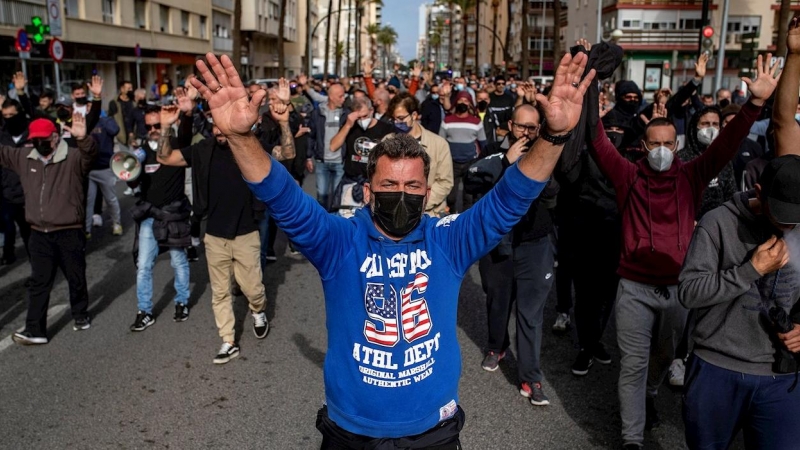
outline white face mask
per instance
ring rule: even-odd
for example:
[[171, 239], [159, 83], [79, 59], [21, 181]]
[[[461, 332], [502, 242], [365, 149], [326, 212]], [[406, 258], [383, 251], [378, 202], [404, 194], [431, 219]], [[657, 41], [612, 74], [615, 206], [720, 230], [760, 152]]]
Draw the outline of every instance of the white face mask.
[[668, 148], [664, 146], [660, 146], [650, 150], [645, 147], [648, 151], [647, 158], [649, 164], [652, 169], [658, 172], [664, 172], [669, 170], [674, 158], [673, 152]]
[[149, 140], [147, 141], [148, 145], [152, 151], [157, 151], [158, 147], [158, 141], [151, 141]]
[[359, 125], [362, 129], [366, 131], [369, 127], [373, 118], [369, 117], [367, 118], [361, 119], [358, 121]]
[[720, 131], [714, 127], [708, 127], [706, 128], [698, 128], [697, 133], [697, 137], [699, 142], [705, 146], [709, 146], [718, 135]]

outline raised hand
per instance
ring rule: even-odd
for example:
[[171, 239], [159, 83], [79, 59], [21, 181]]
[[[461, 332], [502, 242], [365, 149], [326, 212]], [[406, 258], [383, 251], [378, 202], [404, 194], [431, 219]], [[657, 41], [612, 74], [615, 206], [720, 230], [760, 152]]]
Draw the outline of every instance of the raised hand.
[[800, 54], [800, 16], [794, 16], [789, 25], [787, 37], [787, 48], [789, 54]]
[[583, 46], [586, 50], [587, 53], [590, 52], [592, 46], [590, 42], [587, 39], [583, 38], [582, 38], [577, 41], [577, 45], [579, 45]]
[[[288, 106], [284, 105], [276, 104], [271, 101], [269, 107], [271, 115], [275, 121], [280, 122], [288, 122], [290, 113], [289, 112]], [[215, 121], [216, 124], [216, 118]]]
[[189, 74], [186, 78], [184, 85], [185, 92], [189, 99], [194, 100], [198, 99], [199, 94], [197, 90], [191, 83], [191, 79], [197, 78], [193, 74]]
[[280, 78], [278, 82], [278, 87], [276, 91], [278, 99], [284, 104], [288, 104], [291, 100], [291, 96], [290, 83], [284, 78]]
[[24, 93], [24, 90], [27, 84], [27, 80], [22, 72], [18, 71], [12, 76], [14, 87], [17, 93], [22, 94]]
[[758, 55], [756, 67], [757, 77], [755, 81], [743, 76], [742, 80], [747, 84], [748, 90], [752, 93], [752, 98], [760, 102], [766, 101], [772, 94], [776, 88], [780, 77], [777, 73], [779, 69], [777, 62], [774, 66], [770, 67], [772, 56], [771, 52], [767, 54], [765, 59], [762, 55]]
[[660, 118], [666, 118], [667, 116], [667, 112], [666, 105], [664, 104], [659, 103], [655, 103], [653, 109], [651, 120], [653, 119]]
[[160, 121], [161, 125], [162, 133], [168, 128], [178, 121], [180, 114], [181, 110], [178, 106], [174, 105], [166, 105], [161, 108], [160, 117]]
[[180, 87], [176, 87], [174, 91], [176, 97], [178, 108], [181, 112], [187, 113], [191, 113], [194, 107], [193, 100], [187, 93], [186, 89]]
[[297, 84], [301, 86], [305, 86], [308, 80], [308, 79], [307, 75], [303, 74], [302, 74], [297, 77]]
[[88, 88], [92, 95], [94, 99], [100, 99], [102, 94], [103, 83], [103, 79], [97, 75], [93, 75], [91, 81], [88, 85]]
[[569, 54], [565, 54], [558, 66], [548, 98], [541, 94], [536, 94], [536, 99], [544, 113], [547, 132], [552, 135], [564, 134], [572, 130], [577, 124], [580, 118], [584, 96], [596, 73], [593, 68], [581, 81], [588, 58], [585, 53], [578, 53], [574, 58]]
[[257, 121], [259, 108], [267, 93], [263, 90], [258, 90], [248, 102], [248, 93], [230, 59], [227, 55], [222, 55], [221, 60], [211, 53], [207, 53], [208, 66], [203, 60], [198, 60], [196, 65], [205, 83], [196, 78], [190, 81], [208, 103], [215, 124], [224, 135], [245, 135], [251, 132], [251, 128]]
[[416, 62], [412, 71], [412, 76], [415, 78], [419, 78], [420, 75], [422, 71], [422, 65], [418, 62]]
[[78, 140], [81, 140], [85, 138], [87, 133], [86, 124], [86, 120], [83, 114], [77, 112], [73, 112], [72, 121], [71, 126], [63, 125], [62, 126], [63, 129], [71, 134], [72, 137]]
[[442, 84], [440, 88], [440, 92], [441, 96], [445, 96], [446, 97], [450, 95], [452, 91], [452, 86], [450, 82], [446, 80], [442, 82]]
[[699, 56], [695, 65], [695, 78], [701, 79], [705, 77], [707, 64], [709, 57], [707, 53], [703, 52]]
[[362, 63], [362, 69], [365, 77], [372, 77], [373, 67], [372, 62], [370, 58], [365, 58]]
[[535, 107], [536, 105], [536, 96], [537, 90], [535, 84], [530, 82], [525, 83], [525, 93], [524, 95], [527, 102]]

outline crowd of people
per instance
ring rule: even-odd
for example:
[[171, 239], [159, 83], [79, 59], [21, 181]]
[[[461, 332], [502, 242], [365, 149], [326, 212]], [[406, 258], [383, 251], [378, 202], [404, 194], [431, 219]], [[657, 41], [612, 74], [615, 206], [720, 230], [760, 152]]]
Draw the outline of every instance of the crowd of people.
[[[320, 272], [329, 316], [325, 380], [326, 401], [316, 421], [326, 448], [374, 448], [381, 439], [403, 448], [456, 449], [464, 417], [456, 393], [461, 365], [455, 318], [459, 287], [469, 268], [477, 262], [486, 299], [487, 335], [481, 367], [496, 372], [510, 350], [516, 355], [519, 393], [536, 406], [548, 405], [541, 359], [544, 307], [554, 283], [558, 300], [554, 333], [576, 328], [579, 346], [570, 371], [586, 377], [594, 364], [613, 363], [602, 342], [610, 316], [614, 313], [620, 368], [618, 389], [623, 447], [642, 449], [645, 433], [660, 424], [654, 400], [663, 381], [684, 390], [683, 411], [688, 448], [727, 448], [741, 429], [747, 448], [793, 448], [800, 439], [796, 385], [800, 344], [800, 278], [789, 260], [792, 231], [800, 221], [800, 118], [800, 29], [795, 18], [787, 36], [789, 51], [781, 77], [769, 54], [758, 58], [756, 79], [742, 79], [748, 88], [701, 93], [708, 57], [700, 54], [693, 77], [676, 91], [658, 90], [650, 103], [634, 81], [607, 82], [622, 61], [622, 50], [612, 43], [578, 42], [562, 60], [551, 83], [541, 84], [508, 76], [443, 78], [417, 64], [407, 75], [376, 79], [368, 61], [358, 77], [316, 80], [303, 75], [269, 85], [243, 83], [229, 59], [208, 55], [165, 103], [123, 80], [115, 97], [103, 103], [101, 78], [73, 87], [71, 97], [30, 99], [23, 74], [15, 74], [13, 94], [2, 102], [2, 265], [14, 263], [17, 228], [31, 263], [26, 328], [12, 336], [19, 345], [46, 345], [49, 295], [59, 267], [67, 279], [75, 331], [90, 329], [85, 243], [107, 207], [114, 236], [123, 235], [115, 172], [108, 165], [117, 152], [130, 152], [139, 162], [142, 172], [126, 186], [138, 199], [129, 213], [135, 222], [136, 316], [129, 330], [140, 333], [154, 324], [152, 279], [158, 254], [168, 251], [174, 274], [175, 322], [189, 319], [190, 267], [202, 244], [210, 277], [213, 311], [222, 344], [212, 362], [223, 365], [238, 356], [232, 298], [244, 294], [249, 304], [254, 335], [262, 340], [269, 332], [262, 272], [277, 256], [273, 249], [277, 230], [286, 232], [290, 253], [303, 255]], [[300, 189], [307, 174], [315, 174], [315, 200]], [[513, 348], [508, 323], [516, 310], [516, 337]], [[393, 408], [373, 408], [378, 397]]]

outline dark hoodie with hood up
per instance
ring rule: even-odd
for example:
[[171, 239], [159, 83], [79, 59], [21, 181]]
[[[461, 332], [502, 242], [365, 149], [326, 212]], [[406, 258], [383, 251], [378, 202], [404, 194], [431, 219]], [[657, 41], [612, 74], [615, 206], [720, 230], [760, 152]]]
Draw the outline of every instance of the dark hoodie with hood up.
[[641, 150], [639, 144], [644, 132], [645, 125], [640, 118], [641, 101], [628, 102], [623, 99], [625, 95], [633, 93], [638, 95], [640, 100], [642, 99], [642, 92], [635, 82], [627, 80], [616, 82], [615, 89], [615, 105], [613, 109], [607, 113], [606, 117], [621, 124], [623, 129], [625, 129], [625, 135], [620, 149], [625, 152]]
[[[720, 206], [725, 202], [731, 199], [737, 191], [735, 176], [731, 163], [729, 161], [717, 176], [710, 181], [705, 191], [696, 216], [697, 221], [706, 213]], [[715, 113], [721, 118], [720, 109], [716, 106], [708, 106], [695, 113], [690, 120], [687, 129], [685, 147], [676, 154], [683, 162], [688, 162], [698, 157], [706, 151], [708, 147], [699, 142], [697, 135], [698, 122], [702, 116], [708, 113]]]
[[708, 148], [698, 157], [685, 163], [677, 157], [666, 172], [657, 172], [650, 167], [646, 157], [634, 163], [624, 158], [610, 141], [601, 125], [589, 149], [601, 170], [614, 186], [622, 223], [622, 249], [618, 274], [625, 279], [657, 286], [676, 285], [694, 228], [694, 220], [704, 192], [709, 183], [735, 156], [740, 140], [745, 139], [761, 108], [748, 102]]

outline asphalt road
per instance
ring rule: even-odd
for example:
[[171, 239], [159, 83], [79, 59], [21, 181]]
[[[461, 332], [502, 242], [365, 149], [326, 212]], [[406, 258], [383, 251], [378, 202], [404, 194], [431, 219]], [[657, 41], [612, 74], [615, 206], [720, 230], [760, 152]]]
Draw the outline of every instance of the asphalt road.
[[[211, 293], [205, 259], [191, 265], [191, 316], [185, 323], [172, 322], [173, 273], [166, 254], [159, 258], [154, 275], [156, 324], [140, 334], [128, 331], [136, 315], [135, 270], [131, 254], [133, 228], [127, 209], [133, 204], [132, 197], [122, 197], [125, 232], [124, 237], [111, 237], [110, 226], [95, 230], [88, 246], [88, 280], [93, 324], [89, 331], [73, 332], [66, 283], [60, 274], [51, 297], [48, 345], [28, 348], [11, 344], [10, 335], [25, 324], [26, 293], [23, 284], [30, 269], [25, 257], [0, 272], [0, 447], [8, 449], [47, 448], [242, 448], [297, 449], [318, 448], [320, 438], [315, 426], [316, 413], [323, 401], [322, 364], [326, 347], [325, 322], [321, 284], [309, 262], [286, 254], [264, 270], [271, 332], [263, 342], [255, 338], [244, 298], [235, 301], [241, 340], [241, 357], [221, 367], [211, 364], [220, 344], [210, 305]], [[568, 371], [576, 354], [574, 333], [559, 337], [548, 331], [555, 317], [553, 292], [546, 308], [542, 363], [546, 378], [545, 391], [552, 401], [549, 407], [535, 407], [517, 393], [514, 357], [506, 357], [499, 371], [490, 374], [479, 367], [486, 335], [485, 304], [476, 265], [465, 278], [461, 291], [458, 322], [463, 361], [460, 400], [468, 418], [461, 439], [466, 449], [564, 449], [619, 448], [621, 444], [616, 384], [619, 367], [613, 325], [603, 340], [614, 358], [612, 366], [595, 366], [587, 377], [576, 378]], [[664, 424], [646, 437], [647, 449], [683, 449], [679, 395], [663, 388], [657, 402]], [[280, 235], [275, 249], [283, 255], [287, 245]], [[306, 191], [313, 190], [313, 177], [306, 180]]]

